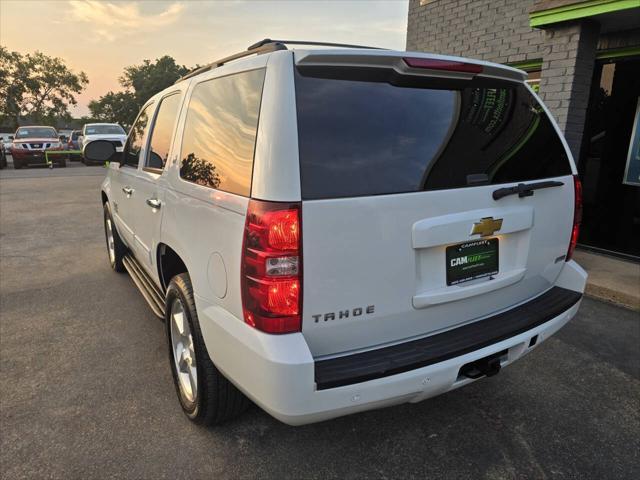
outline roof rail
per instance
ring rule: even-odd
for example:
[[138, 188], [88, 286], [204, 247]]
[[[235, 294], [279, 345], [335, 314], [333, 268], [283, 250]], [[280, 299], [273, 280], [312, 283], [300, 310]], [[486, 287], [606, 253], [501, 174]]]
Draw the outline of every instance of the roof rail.
[[375, 49], [379, 50], [382, 48], [368, 46], [345, 44], [324, 42], [289, 40], [273, 40], [267, 38], [248, 46], [247, 50], [228, 56], [201, 67], [194, 69], [178, 79], [175, 83], [177, 83], [205, 72], [221, 66], [231, 61], [251, 55], [271, 52], [279, 50], [287, 50], [286, 44], [297, 45], [329, 46], [334, 47], [367, 49]]
[[248, 50], [253, 50], [270, 44], [297, 45], [303, 45], [326, 46], [348, 48], [371, 49], [381, 49], [383, 48], [375, 47], [358, 45], [335, 43], [324, 42], [310, 41], [288, 40], [274, 40], [266, 38], [248, 47]]
[[245, 51], [240, 52], [223, 58], [198, 68], [194, 69], [178, 79], [175, 83], [177, 83], [205, 72], [221, 66], [231, 61], [248, 56], [258, 54], [266, 53], [279, 50], [287, 50], [286, 46], [277, 42], [273, 42], [252, 49], [251, 47]]

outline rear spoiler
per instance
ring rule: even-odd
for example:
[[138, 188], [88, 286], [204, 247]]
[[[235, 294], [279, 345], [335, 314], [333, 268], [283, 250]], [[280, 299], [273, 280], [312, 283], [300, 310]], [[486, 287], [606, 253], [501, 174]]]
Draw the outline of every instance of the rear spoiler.
[[411, 52], [375, 50], [294, 50], [295, 65], [302, 67], [357, 67], [371, 69], [392, 69], [400, 75], [420, 76], [444, 78], [455, 80], [469, 80], [475, 77], [492, 78], [509, 81], [522, 82], [527, 78], [526, 72], [510, 67], [493, 63], [459, 57]]

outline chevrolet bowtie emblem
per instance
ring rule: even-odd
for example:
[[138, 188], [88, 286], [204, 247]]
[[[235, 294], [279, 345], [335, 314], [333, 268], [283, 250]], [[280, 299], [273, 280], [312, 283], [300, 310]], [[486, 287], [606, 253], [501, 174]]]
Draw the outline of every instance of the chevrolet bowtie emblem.
[[483, 237], [490, 236], [500, 229], [502, 225], [503, 219], [493, 219], [493, 217], [486, 217], [475, 223], [474, 222], [472, 231], [470, 235], [475, 235], [477, 234]]

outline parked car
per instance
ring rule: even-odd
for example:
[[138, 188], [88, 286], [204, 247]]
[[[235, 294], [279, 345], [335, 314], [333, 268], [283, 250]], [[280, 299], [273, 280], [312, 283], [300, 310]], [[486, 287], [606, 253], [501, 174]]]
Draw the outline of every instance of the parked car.
[[10, 135], [2, 138], [2, 146], [4, 149], [6, 154], [10, 154], [10, 149], [12, 145], [14, 137], [13, 135]]
[[[81, 133], [80, 138], [81, 150], [89, 143], [98, 139], [112, 142], [117, 151], [121, 152], [125, 143], [127, 136], [124, 130], [120, 125], [111, 123], [92, 123], [83, 125], [82, 135]], [[92, 163], [85, 158], [84, 161], [86, 165]]]
[[[57, 131], [53, 127], [43, 126], [25, 126], [18, 128], [15, 134], [10, 151], [13, 159], [13, 164], [15, 169], [19, 169], [25, 167], [39, 165], [47, 165], [45, 151], [58, 151], [63, 150], [63, 145], [59, 140]], [[52, 163], [61, 167], [66, 167], [66, 159], [64, 155], [52, 155], [50, 159]]]
[[[66, 146], [67, 150], [73, 150], [78, 151], [82, 149], [82, 146], [79, 140], [81, 139], [82, 131], [80, 130], [73, 130], [70, 135]], [[68, 156], [68, 160], [82, 160], [82, 154], [78, 153], [73, 153]]]
[[536, 348], [570, 320], [580, 305], [587, 274], [573, 259], [581, 215], [581, 188], [572, 156], [553, 118], [525, 83], [526, 73], [500, 64], [433, 54], [359, 48], [287, 49], [284, 42], [264, 40], [243, 52], [200, 68], [151, 98], [143, 107], [121, 153], [110, 142], [96, 141], [85, 146], [85, 157], [96, 162], [111, 161], [101, 192], [108, 257], [114, 271], [129, 273], [156, 315], [165, 320], [169, 359], [178, 398], [187, 417], [200, 424], [217, 423], [241, 414], [250, 399], [282, 422], [298, 425], [404, 402], [417, 402], [494, 374]]
[[3, 169], [7, 167], [7, 161], [5, 149], [3, 144], [0, 144], [0, 169]]

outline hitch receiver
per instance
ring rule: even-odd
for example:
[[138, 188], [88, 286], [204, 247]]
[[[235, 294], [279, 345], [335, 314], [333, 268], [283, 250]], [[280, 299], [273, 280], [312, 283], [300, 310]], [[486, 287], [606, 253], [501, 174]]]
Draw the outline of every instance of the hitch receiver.
[[501, 370], [501, 359], [506, 356], [508, 352], [506, 349], [486, 357], [482, 358], [473, 362], [463, 365], [460, 370], [459, 375], [464, 376], [468, 378], [475, 379], [479, 378], [483, 376], [490, 377], [496, 375]]

